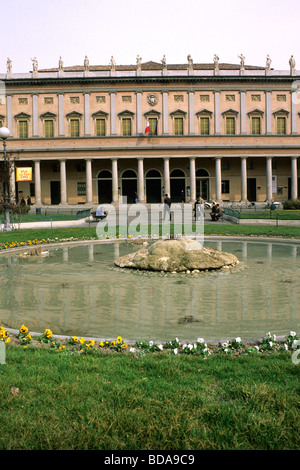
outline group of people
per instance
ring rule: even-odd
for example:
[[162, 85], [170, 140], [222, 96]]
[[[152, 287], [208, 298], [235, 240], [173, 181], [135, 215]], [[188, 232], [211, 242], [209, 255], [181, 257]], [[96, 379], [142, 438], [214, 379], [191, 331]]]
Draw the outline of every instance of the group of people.
[[222, 215], [222, 211], [218, 203], [213, 202], [210, 214], [212, 221], [217, 221]]

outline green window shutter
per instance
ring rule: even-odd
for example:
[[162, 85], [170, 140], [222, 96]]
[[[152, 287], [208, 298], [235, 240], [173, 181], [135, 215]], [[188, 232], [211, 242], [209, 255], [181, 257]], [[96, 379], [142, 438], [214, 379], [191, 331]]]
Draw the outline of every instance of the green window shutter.
[[99, 136], [105, 136], [105, 119], [96, 119], [96, 135]]
[[54, 137], [54, 125], [53, 120], [45, 120], [44, 123], [45, 137], [48, 138]]
[[235, 118], [233, 117], [227, 117], [226, 120], [226, 134], [235, 134]]
[[178, 118], [174, 118], [174, 125], [175, 135], [183, 135], [183, 118], [179, 117], [180, 118], [176, 117]]
[[201, 117], [200, 120], [200, 134], [203, 135], [209, 135], [209, 118], [207, 117]]
[[28, 122], [26, 121], [19, 121], [19, 138], [28, 138]]
[[277, 134], [286, 134], [286, 118], [284, 117], [278, 117], [277, 120]]
[[157, 118], [149, 118], [150, 131], [150, 135], [157, 135]]
[[125, 136], [131, 136], [131, 119], [129, 118], [123, 118], [122, 121], [122, 135]]
[[71, 137], [79, 137], [79, 120], [77, 119], [72, 119], [70, 120], [71, 132]]
[[254, 134], [261, 134], [261, 125], [260, 127], [261, 121], [260, 117], [252, 117], [252, 126], [251, 133]]

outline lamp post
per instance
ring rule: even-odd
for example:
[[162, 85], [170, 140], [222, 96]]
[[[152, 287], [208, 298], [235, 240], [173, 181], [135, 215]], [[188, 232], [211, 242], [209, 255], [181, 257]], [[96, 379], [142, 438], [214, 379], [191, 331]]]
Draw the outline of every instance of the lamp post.
[[7, 171], [8, 167], [7, 168], [6, 147], [6, 140], [9, 136], [10, 135], [10, 131], [9, 129], [5, 127], [1, 127], [0, 130], [0, 137], [3, 141], [4, 161], [4, 183], [3, 181], [4, 187], [4, 208], [5, 216], [4, 227], [4, 231], [10, 231], [11, 229], [10, 219], [9, 208], [9, 172]]

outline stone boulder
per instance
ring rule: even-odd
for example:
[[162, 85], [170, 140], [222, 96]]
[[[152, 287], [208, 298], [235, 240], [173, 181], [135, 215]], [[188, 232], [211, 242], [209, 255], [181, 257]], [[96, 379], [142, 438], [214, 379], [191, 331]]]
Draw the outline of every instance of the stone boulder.
[[236, 256], [232, 254], [220, 251], [216, 249], [203, 247], [198, 241], [183, 238], [174, 240], [170, 239], [157, 241], [147, 249], [147, 248], [120, 257], [114, 261], [115, 265], [124, 268], [128, 268], [152, 271], [179, 272], [211, 270], [221, 269], [226, 266], [236, 266], [239, 262]]

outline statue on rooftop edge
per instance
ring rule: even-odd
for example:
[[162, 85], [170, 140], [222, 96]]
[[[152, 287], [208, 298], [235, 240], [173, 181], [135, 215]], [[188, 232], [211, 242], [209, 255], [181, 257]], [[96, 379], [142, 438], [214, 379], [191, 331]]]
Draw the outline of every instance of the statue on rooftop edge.
[[33, 63], [33, 72], [37, 72], [38, 70], [38, 62], [35, 56], [34, 59], [31, 59]]
[[241, 54], [237, 56], [240, 58], [240, 68], [243, 69], [244, 69], [245, 61], [245, 56], [244, 58], [243, 54]]
[[189, 53], [187, 57], [188, 65], [189, 70], [193, 70], [193, 60], [190, 54]]
[[61, 56], [60, 55], [59, 62], [59, 70], [63, 70], [63, 61]]
[[141, 64], [142, 58], [137, 55], [136, 61], [137, 69], [140, 70], [141, 70]]
[[219, 58], [217, 54], [215, 54], [214, 57], [214, 66], [215, 70], [219, 70]]
[[289, 60], [290, 70], [290, 72], [293, 72], [295, 69], [296, 65], [295, 60], [293, 56], [292, 54]]
[[164, 69], [168, 68], [167, 67], [166, 56], [164, 55], [162, 60], [161, 61], [162, 64]]
[[7, 65], [6, 63], [7, 69], [7, 73], [11, 73], [12, 69], [12, 62], [10, 58], [7, 58]]
[[110, 64], [111, 66], [111, 70], [115, 71], [113, 70], [115, 70], [115, 66], [116, 64], [115, 60], [113, 56], [111, 56]]
[[269, 70], [271, 69], [271, 63], [272, 61], [269, 55], [267, 55], [266, 62], [266, 69]]
[[86, 54], [84, 61], [84, 67], [85, 71], [88, 71], [89, 69], [89, 60]]

